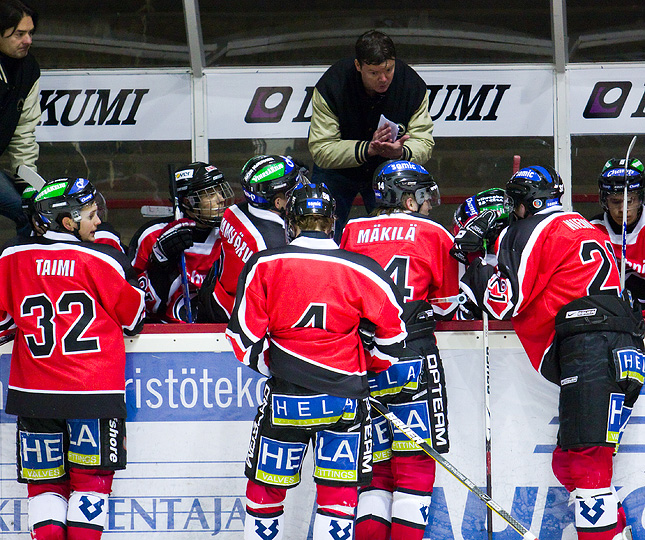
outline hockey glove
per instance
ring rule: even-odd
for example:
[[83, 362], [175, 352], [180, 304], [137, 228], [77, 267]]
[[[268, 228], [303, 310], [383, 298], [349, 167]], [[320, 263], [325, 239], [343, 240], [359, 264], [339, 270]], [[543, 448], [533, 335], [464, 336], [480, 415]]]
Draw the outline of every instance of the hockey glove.
[[[466, 254], [466, 253], [485, 252], [486, 248], [486, 241], [494, 236], [495, 222], [498, 216], [496, 212], [491, 210], [485, 210], [485, 211], [468, 221], [455, 237], [453, 249], [455, 253]], [[453, 254], [459, 260], [457, 256]]]
[[193, 232], [196, 225], [195, 221], [183, 218], [169, 223], [163, 230], [161, 234], [153, 246], [150, 256], [153, 262], [161, 266], [169, 266], [172, 264], [176, 264], [181, 254], [193, 245]]

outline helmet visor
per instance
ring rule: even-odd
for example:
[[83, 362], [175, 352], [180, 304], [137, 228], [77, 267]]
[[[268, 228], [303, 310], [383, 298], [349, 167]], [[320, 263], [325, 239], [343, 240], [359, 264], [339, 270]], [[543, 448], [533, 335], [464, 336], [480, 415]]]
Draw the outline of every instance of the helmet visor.
[[437, 184], [431, 184], [418, 189], [414, 193], [416, 202], [421, 206], [425, 201], [429, 201], [430, 207], [431, 209], [440, 205], [440, 197], [439, 188]]

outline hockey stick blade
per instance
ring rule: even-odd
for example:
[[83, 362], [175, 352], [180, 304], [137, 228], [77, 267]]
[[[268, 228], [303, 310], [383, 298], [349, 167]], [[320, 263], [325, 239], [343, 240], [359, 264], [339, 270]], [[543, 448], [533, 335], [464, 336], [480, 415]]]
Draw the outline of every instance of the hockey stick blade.
[[534, 535], [506, 511], [490, 497], [479, 488], [467, 477], [457, 469], [397, 416], [385, 406], [375, 399], [370, 397], [371, 406], [380, 414], [386, 418], [392, 425], [400, 431], [413, 442], [417, 444], [423, 451], [443, 467], [491, 509], [495, 512], [526, 540], [538, 540], [538, 538]]
[[24, 180], [30, 185], [37, 190], [40, 191], [45, 184], [45, 180], [36, 172], [32, 169], [23, 164], [18, 167], [17, 172], [18, 176]]
[[154, 217], [168, 217], [173, 216], [174, 212], [173, 207], [166, 206], [143, 205], [140, 210], [142, 216], [151, 218]]
[[464, 292], [453, 296], [434, 298], [429, 299], [430, 304], [449, 303], [456, 303], [460, 305], [466, 303], [467, 298]]

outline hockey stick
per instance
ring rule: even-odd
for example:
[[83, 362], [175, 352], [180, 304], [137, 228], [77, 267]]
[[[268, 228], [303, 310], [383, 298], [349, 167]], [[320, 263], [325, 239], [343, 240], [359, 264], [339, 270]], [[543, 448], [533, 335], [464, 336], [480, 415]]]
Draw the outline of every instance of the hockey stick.
[[513, 160], [513, 169], [512, 167], [513, 174], [515, 174], [519, 171], [520, 167], [520, 161], [521, 159], [519, 155], [514, 155]]
[[487, 507], [494, 511], [503, 519], [526, 540], [537, 540], [539, 539], [514, 518], [490, 497], [479, 488], [475, 484], [448, 461], [397, 416], [385, 406], [375, 399], [370, 397], [371, 406], [380, 414], [386, 418], [389, 422], [413, 442], [417, 444], [422, 450], [444, 468], [458, 480], [468, 489], [487, 505]]
[[467, 297], [465, 293], [461, 293], [453, 296], [434, 298], [429, 299], [429, 302], [433, 304], [446, 303], [450, 303], [465, 304]]
[[18, 167], [17, 172], [18, 176], [24, 180], [30, 185], [37, 190], [40, 191], [45, 184], [45, 180], [36, 172], [34, 170], [23, 164]]
[[[487, 312], [483, 310], [482, 320], [483, 330], [484, 371], [485, 397], [485, 449], [486, 471], [486, 494], [492, 498], [492, 439], [491, 420], [490, 391], [490, 361], [489, 338], [489, 317]], [[490, 506], [487, 509], [487, 526], [488, 540], [492, 540], [493, 536], [492, 510]]]
[[142, 217], [153, 218], [169, 217], [174, 215], [174, 211], [173, 207], [167, 206], [143, 205], [140, 210]]
[[[192, 311], [191, 310], [189, 288], [187, 275], [185, 255], [183, 250], [180, 257], [180, 265], [182, 286], [184, 297], [184, 302], [187, 312], [187, 323], [193, 323]], [[179, 206], [174, 168], [170, 163], [168, 167], [170, 179], [170, 187], [173, 204], [175, 220], [179, 220], [182, 216]]]
[[620, 282], [621, 294], [625, 289], [626, 258], [627, 214], [627, 195], [628, 191], [627, 172], [629, 161], [629, 157], [637, 139], [636, 134], [632, 139], [628, 148], [625, 160], [624, 169], [624, 180], [623, 203], [622, 230], [622, 252], [620, 272]]

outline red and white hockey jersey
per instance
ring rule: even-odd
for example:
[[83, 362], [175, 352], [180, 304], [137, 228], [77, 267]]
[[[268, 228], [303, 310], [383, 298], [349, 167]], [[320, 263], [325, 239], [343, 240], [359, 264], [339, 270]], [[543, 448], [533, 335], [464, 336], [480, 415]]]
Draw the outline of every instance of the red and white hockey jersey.
[[49, 231], [42, 237], [15, 240], [6, 246], [0, 256], [0, 275], [5, 276], [0, 282], [0, 321], [11, 315], [16, 327], [11, 363], [6, 411], [16, 415], [45, 418], [82, 418], [125, 417], [125, 350], [123, 330], [136, 330], [143, 316], [144, 294], [136, 285], [136, 277], [125, 256], [108, 246], [76, 241], [72, 235]]
[[[349, 221], [343, 232], [340, 245], [342, 249], [364, 254], [376, 260], [393, 280], [406, 301], [427, 300], [458, 295], [459, 291], [459, 263], [448, 253], [453, 244], [453, 237], [446, 229], [429, 218], [418, 213], [396, 212], [372, 217], [360, 218]], [[450, 319], [458, 306], [454, 301], [432, 305], [438, 318]]]
[[[148, 261], [152, 248], [166, 226], [173, 220], [161, 218], [145, 225], [134, 235], [130, 243], [130, 254], [133, 268], [138, 272], [140, 285], [146, 291], [146, 310], [149, 315], [156, 316], [162, 321], [176, 323], [187, 321], [184, 304], [184, 296], [182, 284], [182, 277], [179, 266], [157, 270], [157, 276], [163, 274], [163, 286], [159, 286], [159, 281], [150, 274], [151, 268]], [[211, 267], [216, 263], [220, 255], [221, 243], [218, 226], [210, 230], [195, 228], [193, 246], [184, 251], [189, 290], [191, 299], [195, 297]]]
[[[626, 287], [641, 304], [645, 305], [645, 212], [642, 212], [640, 217], [633, 227], [628, 228], [626, 236], [626, 279], [625, 283]], [[622, 226], [611, 222], [609, 215], [605, 213], [591, 218], [590, 222], [609, 236], [620, 268], [622, 256]]]
[[513, 326], [534, 368], [553, 382], [559, 383], [549, 350], [555, 336], [555, 318], [559, 310], [571, 301], [585, 296], [602, 294], [619, 295], [621, 280], [609, 238], [577, 212], [563, 213], [559, 205], [542, 213], [517, 221], [502, 231], [499, 239], [498, 268], [476, 262], [470, 265], [462, 279], [462, 287], [469, 296], [493, 316], [499, 319], [512, 317]]
[[219, 262], [219, 272], [213, 294], [214, 299], [229, 319], [230, 318], [235, 300], [238, 280], [244, 265], [252, 255], [262, 250], [286, 245], [286, 238], [284, 220], [276, 213], [269, 210], [256, 208], [245, 202], [238, 205], [234, 205], [226, 209], [220, 227], [220, 236], [222, 240], [221, 252]]
[[[306, 233], [287, 246], [263, 251], [254, 255], [245, 266], [241, 275], [235, 306], [226, 333], [238, 359], [262, 374], [279, 378], [314, 391], [342, 397], [361, 398], [369, 396], [366, 370], [381, 371], [394, 363], [407, 335], [403, 321], [400, 294], [376, 262], [362, 255], [342, 250], [330, 239]], [[357, 329], [363, 317], [376, 325], [373, 349], [365, 353]]]

